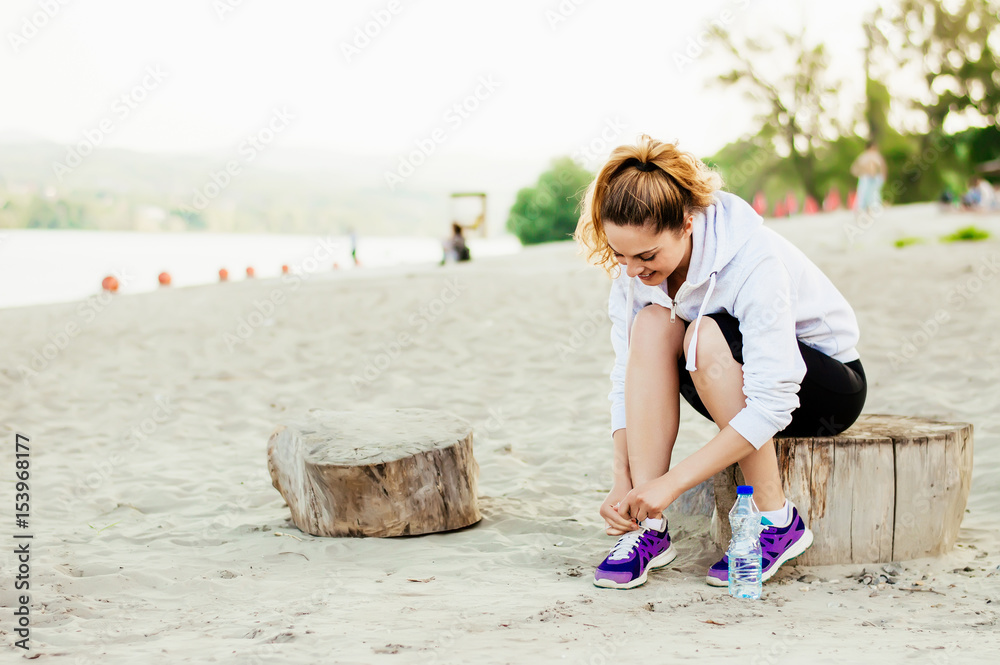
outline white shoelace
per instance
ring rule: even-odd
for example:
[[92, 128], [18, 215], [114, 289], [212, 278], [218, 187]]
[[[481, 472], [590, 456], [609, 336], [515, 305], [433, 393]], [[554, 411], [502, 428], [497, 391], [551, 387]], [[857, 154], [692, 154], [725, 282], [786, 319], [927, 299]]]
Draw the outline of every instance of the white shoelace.
[[627, 559], [631, 554], [632, 550], [637, 546], [639, 540], [644, 533], [644, 529], [636, 529], [620, 537], [617, 543], [612, 549], [608, 558], [611, 560]]

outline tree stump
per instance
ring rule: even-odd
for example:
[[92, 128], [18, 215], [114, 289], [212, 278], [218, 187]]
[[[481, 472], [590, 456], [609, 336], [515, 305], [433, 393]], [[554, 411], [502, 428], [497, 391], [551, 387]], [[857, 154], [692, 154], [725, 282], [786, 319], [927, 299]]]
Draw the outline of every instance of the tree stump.
[[304, 417], [277, 427], [267, 445], [268, 467], [274, 487], [282, 494], [290, 509], [293, 522], [301, 531], [320, 536], [370, 536], [381, 537], [426, 534], [465, 527], [481, 519], [477, 501], [478, 466], [472, 451], [472, 429], [469, 423], [449, 413], [413, 408], [353, 412], [312, 409]]
[[[954, 547], [968, 498], [972, 475], [973, 445], [972, 424], [939, 422], [915, 417], [884, 415], [862, 415], [852, 427], [837, 436], [814, 438], [775, 438], [778, 464], [786, 496], [797, 506], [815, 537], [813, 545], [795, 561], [807, 565], [890, 562], [944, 554]], [[715, 476], [716, 515], [713, 521], [715, 542], [725, 550], [732, 535], [727, 514], [736, 500], [736, 486], [743, 483], [743, 474], [735, 464]]]

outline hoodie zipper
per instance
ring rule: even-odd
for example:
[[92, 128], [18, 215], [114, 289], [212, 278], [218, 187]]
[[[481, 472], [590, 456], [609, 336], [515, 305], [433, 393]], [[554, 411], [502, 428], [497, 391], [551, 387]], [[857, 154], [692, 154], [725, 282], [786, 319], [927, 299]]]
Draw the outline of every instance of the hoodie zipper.
[[683, 289], [687, 286], [687, 282], [684, 282], [678, 289], [678, 290], [671, 302], [671, 308], [670, 321], [674, 323], [676, 315], [677, 299], [682, 295]]

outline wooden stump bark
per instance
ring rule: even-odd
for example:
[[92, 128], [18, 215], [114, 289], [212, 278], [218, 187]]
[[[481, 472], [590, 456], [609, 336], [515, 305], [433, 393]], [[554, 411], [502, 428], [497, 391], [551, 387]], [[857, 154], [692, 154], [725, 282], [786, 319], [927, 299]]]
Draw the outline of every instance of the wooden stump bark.
[[[968, 498], [972, 476], [973, 432], [972, 424], [939, 422], [915, 417], [883, 415], [862, 415], [850, 429], [835, 437], [774, 439], [785, 494], [797, 507], [815, 536], [814, 544], [796, 561], [806, 565], [900, 561], [946, 553], [954, 547]], [[713, 535], [718, 545], [725, 550], [732, 534], [727, 515], [736, 498], [736, 486], [745, 482], [736, 464], [714, 476], [716, 507]]]
[[312, 409], [303, 417], [276, 427], [267, 444], [268, 467], [273, 484], [289, 505], [293, 522], [300, 530], [318, 536], [372, 536], [381, 537], [432, 533], [464, 527], [481, 520], [477, 499], [478, 466], [472, 451], [472, 427], [464, 420], [445, 412], [408, 408], [356, 412]]

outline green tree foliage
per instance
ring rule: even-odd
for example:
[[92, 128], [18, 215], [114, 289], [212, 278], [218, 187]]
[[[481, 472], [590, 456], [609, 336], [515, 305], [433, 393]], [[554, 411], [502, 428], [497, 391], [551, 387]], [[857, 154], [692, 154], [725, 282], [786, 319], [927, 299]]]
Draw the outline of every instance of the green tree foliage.
[[27, 223], [25, 228], [48, 229], [79, 229], [87, 227], [83, 206], [62, 200], [52, 201], [39, 197], [31, 200], [26, 212]]
[[188, 208], [176, 208], [171, 210], [171, 214], [175, 215], [181, 218], [185, 223], [187, 230], [206, 230], [207, 225], [201, 213]]
[[981, 117], [983, 125], [995, 124], [1000, 103], [1000, 77], [996, 74], [1000, 66], [1000, 5], [989, 0], [955, 0], [948, 2], [933, 0], [900, 0], [896, 8], [876, 13], [874, 24], [879, 30], [882, 47], [902, 66], [918, 69], [926, 87], [924, 101], [914, 99], [912, 104], [926, 115], [929, 136], [941, 131], [950, 114], [964, 115], [970, 108]]
[[[997, 4], [988, 0], [954, 0], [948, 3], [929, 0], [900, 0], [894, 5], [878, 9], [866, 20], [867, 60], [884, 60], [901, 71], [914, 73], [926, 88], [907, 103], [922, 113], [926, 122], [923, 133], [906, 136], [905, 146], [901, 151], [897, 140], [896, 152], [905, 152], [894, 199], [900, 202], [934, 200], [943, 190], [962, 191], [968, 176], [978, 163], [997, 156], [989, 127], [997, 122], [997, 108], [1000, 103], [1000, 21]], [[945, 124], [953, 115], [968, 125], [985, 125], [988, 131], [946, 135]]]
[[569, 239], [575, 230], [579, 214], [580, 203], [587, 186], [593, 178], [592, 174], [567, 157], [553, 160], [551, 168], [539, 176], [536, 186], [520, 189], [505, 226], [526, 245], [552, 241]]
[[[865, 58], [866, 99], [863, 118], [859, 114], [851, 123], [876, 141], [887, 162], [889, 176], [882, 194], [887, 201], [903, 203], [936, 199], [945, 188], [960, 194], [978, 165], [1000, 157], [1000, 129], [997, 124], [1000, 101], [1000, 19], [995, 0], [955, 0], [945, 3], [928, 0], [901, 0], [868, 16], [863, 26], [867, 39]], [[728, 145], [710, 160], [722, 173], [730, 190], [748, 200], [761, 190], [772, 203], [790, 192], [800, 199], [808, 193], [820, 201], [830, 189], [839, 189], [842, 197], [857, 185], [848, 168], [865, 145], [854, 129], [848, 131], [823, 109], [838, 107], [824, 80], [826, 57], [821, 45], [809, 46], [800, 38], [785, 34], [785, 44], [766, 45], [744, 40], [740, 42], [721, 30], [715, 34], [738, 66], [720, 79], [726, 85], [741, 86], [761, 110], [759, 134]], [[894, 98], [879, 77], [888, 77], [900, 70], [916, 73], [927, 89], [909, 103], [926, 117], [926, 130], [915, 133], [891, 126], [890, 108], [908, 101]], [[761, 74], [762, 62], [774, 62], [776, 54], [794, 65], [782, 76]], [[945, 132], [945, 123], [953, 117], [973, 127], [950, 135]]]
[[724, 47], [735, 64], [732, 70], [718, 78], [723, 85], [742, 88], [747, 97], [760, 109], [757, 118], [762, 128], [757, 138], [769, 142], [788, 155], [798, 174], [801, 188], [814, 197], [821, 198], [817, 179], [818, 149], [825, 137], [836, 136], [841, 130], [836, 116], [827, 109], [837, 109], [838, 86], [836, 81], [831, 81], [827, 71], [829, 57], [822, 43], [814, 45], [807, 44], [803, 34], [783, 33], [782, 58], [792, 66], [783, 73], [766, 77], [755, 63], [758, 57], [774, 50], [775, 46], [750, 40], [739, 42], [726, 30], [715, 27], [712, 37]]

